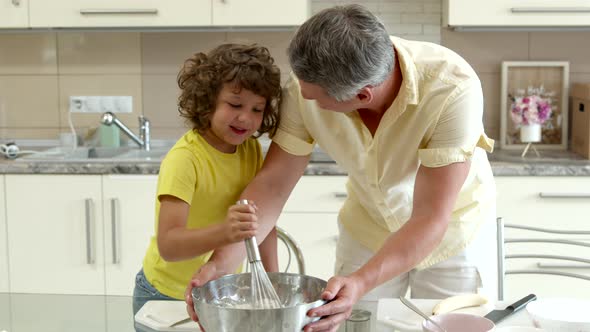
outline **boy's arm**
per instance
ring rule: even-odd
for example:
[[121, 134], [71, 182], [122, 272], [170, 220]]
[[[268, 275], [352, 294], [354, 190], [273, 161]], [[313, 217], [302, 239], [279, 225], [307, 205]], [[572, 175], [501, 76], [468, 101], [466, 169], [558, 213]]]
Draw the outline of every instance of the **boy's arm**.
[[[253, 201], [257, 208], [258, 225], [257, 234], [257, 242], [262, 244], [266, 237], [275, 226], [278, 217], [292, 190], [302, 175], [309, 161], [309, 155], [301, 156], [293, 155], [285, 151], [273, 142], [270, 146], [262, 168], [241, 195], [240, 199], [245, 199]], [[195, 276], [199, 281], [196, 285], [193, 277], [193, 286], [198, 286], [212, 278], [233, 272], [245, 258], [246, 254], [244, 243], [234, 243], [215, 250], [211, 258], [206, 264], [215, 265], [215, 274], [200, 277], [198, 272]]]
[[256, 234], [256, 221], [255, 208], [247, 205], [234, 205], [229, 208], [224, 222], [206, 227], [188, 230], [186, 226], [190, 208], [189, 204], [179, 198], [169, 195], [161, 195], [160, 200], [160, 209], [157, 236], [158, 249], [163, 259], [167, 261], [177, 261], [189, 259], [223, 246], [229, 243], [240, 242]]

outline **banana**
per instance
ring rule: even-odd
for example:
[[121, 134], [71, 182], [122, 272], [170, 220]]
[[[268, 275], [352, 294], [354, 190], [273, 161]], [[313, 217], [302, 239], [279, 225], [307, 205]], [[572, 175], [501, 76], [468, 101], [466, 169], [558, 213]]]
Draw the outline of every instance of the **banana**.
[[441, 314], [453, 311], [459, 309], [469, 307], [482, 305], [488, 302], [487, 298], [479, 294], [462, 294], [447, 298], [443, 300], [436, 304], [432, 311], [433, 315]]

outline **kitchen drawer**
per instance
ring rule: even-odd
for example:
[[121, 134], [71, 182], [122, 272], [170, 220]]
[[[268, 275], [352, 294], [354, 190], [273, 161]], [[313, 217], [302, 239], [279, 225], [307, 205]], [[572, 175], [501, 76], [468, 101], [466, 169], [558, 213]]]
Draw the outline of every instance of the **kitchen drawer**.
[[346, 197], [346, 186], [347, 176], [303, 176], [299, 181], [290, 196], [283, 210], [285, 212], [298, 212], [313, 213], [320, 212], [337, 213], [340, 209]]
[[[583, 230], [590, 231], [590, 220], [588, 214], [590, 203], [590, 177], [496, 177], [497, 195], [497, 215], [504, 218], [505, 224], [517, 224], [541, 228], [569, 230]], [[506, 229], [506, 237], [531, 237], [529, 236], [559, 238], [557, 234], [537, 234], [527, 231]], [[590, 239], [590, 235], [579, 235], [572, 238]]]
[[444, 0], [444, 20], [447, 25], [454, 27], [500, 27], [504, 26], [525, 27], [570, 26], [588, 26], [590, 21], [590, 6], [587, 0], [496, 0], [492, 1], [486, 0]]
[[94, 0], [82, 0], [78, 1], [60, 0], [49, 1], [45, 0], [29, 0], [29, 6], [30, 26], [34, 28], [59, 27], [133, 27], [156, 26], [205, 26], [211, 24], [211, 0], [172, 0], [168, 1], [146, 0], [104, 0], [100, 1]]

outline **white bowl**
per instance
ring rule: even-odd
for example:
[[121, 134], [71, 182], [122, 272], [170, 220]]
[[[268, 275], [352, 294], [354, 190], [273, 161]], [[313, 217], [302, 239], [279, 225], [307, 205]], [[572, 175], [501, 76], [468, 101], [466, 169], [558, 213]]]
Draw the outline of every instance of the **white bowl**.
[[535, 326], [540, 328], [547, 332], [590, 332], [590, 301], [578, 299], [539, 299], [528, 304], [526, 308]]
[[[460, 313], [446, 313], [441, 315], [431, 316], [430, 318], [448, 331], [453, 332], [484, 332], [493, 331], [496, 325], [490, 320], [484, 317], [470, 314]], [[438, 328], [426, 320], [424, 320], [422, 324], [422, 328], [424, 332], [441, 332]]]

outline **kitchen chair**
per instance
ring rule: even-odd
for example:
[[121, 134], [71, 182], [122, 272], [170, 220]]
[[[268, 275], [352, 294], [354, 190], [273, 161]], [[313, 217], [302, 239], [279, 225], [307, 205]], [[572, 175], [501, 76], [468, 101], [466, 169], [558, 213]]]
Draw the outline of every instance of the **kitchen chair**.
[[[517, 270], [507, 270], [505, 267], [505, 260], [510, 259], [532, 258], [541, 259], [548, 259], [588, 264], [588, 268], [590, 268], [590, 259], [569, 256], [555, 255], [545, 255], [532, 253], [528, 254], [513, 254], [505, 255], [505, 243], [555, 243], [583, 247], [590, 247], [590, 243], [581, 241], [560, 239], [534, 238], [504, 238], [504, 228], [520, 229], [535, 232], [565, 235], [590, 235], [590, 231], [570, 231], [539, 228], [515, 224], [505, 224], [502, 217], [497, 217], [497, 244], [498, 266], [498, 300], [504, 300], [504, 279], [506, 275], [513, 274], [533, 274], [554, 275], [581, 279], [590, 281], [590, 277], [585, 275], [575, 273], [556, 271], [527, 269]], [[576, 265], [568, 266], [561, 266], [549, 265], [539, 262], [537, 264], [538, 268], [561, 267], [570, 268], [581, 267]]]

